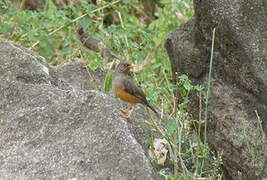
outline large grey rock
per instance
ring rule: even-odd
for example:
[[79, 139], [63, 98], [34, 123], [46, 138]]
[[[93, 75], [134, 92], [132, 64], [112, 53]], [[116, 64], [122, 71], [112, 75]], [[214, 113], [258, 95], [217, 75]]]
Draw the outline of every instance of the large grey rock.
[[[9, 42], [0, 40], [0, 94], [1, 98], [0, 105], [0, 179], [10, 180], [17, 179], [23, 180], [50, 179], [77, 179], [81, 180], [96, 179], [155, 179], [157, 178], [151, 165], [145, 154], [144, 146], [145, 140], [141, 135], [145, 133], [145, 129], [139, 125], [137, 128], [133, 124], [129, 123], [119, 116], [117, 110], [121, 105], [109, 95], [92, 90], [87, 90], [82, 86], [75, 84], [73, 87], [69, 82], [72, 78], [64, 80], [53, 67], [44, 62], [42, 58], [22, 47]], [[145, 122], [146, 118], [143, 109], [138, 108], [139, 112], [135, 119]], [[140, 135], [134, 134], [134, 132], [140, 132]]]
[[[267, 45], [267, 3], [263, 0], [247, 1], [239, 0], [235, 1], [223, 0], [194, 0], [195, 16], [189, 22], [170, 33], [165, 45], [171, 60], [174, 82], [178, 74], [186, 74], [190, 76], [196, 84], [206, 85], [207, 80], [211, 45], [212, 33], [213, 28], [216, 28], [216, 34], [213, 66], [212, 73], [212, 83], [209, 109], [208, 130], [208, 143], [220, 154], [222, 154], [224, 165], [231, 178], [236, 179], [238, 178], [251, 180], [263, 177], [267, 177], [267, 144], [266, 140], [267, 124], [267, 57], [266, 53]], [[198, 115], [198, 98], [192, 104], [192, 112], [197, 119]], [[260, 118], [257, 117], [257, 112]]]

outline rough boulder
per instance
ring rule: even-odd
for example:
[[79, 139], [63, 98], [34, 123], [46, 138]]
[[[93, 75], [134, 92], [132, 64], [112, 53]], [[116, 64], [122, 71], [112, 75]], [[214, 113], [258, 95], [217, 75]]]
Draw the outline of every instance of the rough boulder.
[[132, 124], [120, 117], [117, 110], [121, 105], [110, 95], [90, 89], [90, 83], [86, 83], [87, 79], [82, 77], [80, 73], [84, 71], [84, 77], [88, 76], [86, 70], [78, 63], [67, 71], [60, 68], [66, 68], [66, 65], [55, 68], [44, 62], [43, 58], [24, 48], [11, 42], [0, 40], [0, 94], [1, 98], [0, 105], [0, 179], [19, 179], [23, 180], [48, 179], [77, 179], [81, 180], [96, 179], [156, 179], [154, 170], [145, 154], [145, 140], [146, 130], [141, 124], [145, 122], [147, 118], [143, 109], [139, 108]]
[[[267, 57], [266, 53], [267, 43], [267, 2], [263, 0], [246, 1], [240, 0], [233, 1], [223, 0], [194, 0], [195, 16], [188, 22], [170, 33], [165, 45], [171, 61], [174, 81], [175, 83], [179, 74], [187, 74], [196, 84], [200, 84], [206, 87], [211, 49], [212, 30], [216, 27], [215, 45], [213, 62], [211, 95], [209, 107], [207, 140], [217, 153], [222, 155], [224, 166], [229, 176], [229, 179], [245, 179], [249, 180], [260, 179], [267, 176], [267, 143], [266, 139], [267, 127]], [[192, 114], [198, 119], [198, 98], [192, 104]]]

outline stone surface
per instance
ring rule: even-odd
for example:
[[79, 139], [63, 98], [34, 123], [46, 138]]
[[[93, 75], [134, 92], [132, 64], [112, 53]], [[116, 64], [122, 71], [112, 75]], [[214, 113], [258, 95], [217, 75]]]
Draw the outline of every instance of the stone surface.
[[[146, 130], [141, 124], [136, 125], [137, 122], [145, 122], [147, 118], [142, 108], [139, 107], [131, 124], [119, 116], [117, 109], [122, 106], [110, 95], [90, 89], [90, 84], [77, 83], [71, 74], [80, 71], [70, 68], [69, 77], [60, 67], [56, 69], [43, 61], [43, 58], [20, 46], [0, 39], [0, 94], [1, 98], [0, 105], [0, 179], [19, 179], [23, 180], [50, 179], [77, 179], [81, 180], [94, 179], [157, 179], [154, 170], [146, 156], [145, 148]], [[80, 67], [73, 65], [67, 67]]]
[[65, 64], [60, 65], [56, 67], [56, 71], [59, 77], [69, 83], [73, 87], [78, 90], [100, 90], [104, 87], [101, 85], [103, 85], [105, 77], [105, 72], [101, 70], [93, 71], [86, 67], [86, 65], [82, 62], [77, 61], [73, 61]]
[[[187, 74], [197, 84], [206, 85], [208, 73], [212, 34], [213, 28], [216, 28], [216, 33], [212, 75], [212, 83], [209, 109], [208, 130], [208, 143], [220, 154], [222, 154], [224, 165], [230, 177], [234, 179], [238, 178], [251, 180], [267, 177], [267, 144], [266, 140], [267, 126], [267, 57], [266, 53], [267, 45], [267, 2], [263, 0], [248, 1], [210, 0], [194, 0], [195, 16], [188, 22], [174, 31], [170, 33], [165, 45], [171, 60], [174, 82], [177, 82], [177, 76], [181, 74]], [[198, 115], [198, 98], [192, 104], [192, 113], [197, 119]], [[256, 116], [259, 115], [260, 119]]]

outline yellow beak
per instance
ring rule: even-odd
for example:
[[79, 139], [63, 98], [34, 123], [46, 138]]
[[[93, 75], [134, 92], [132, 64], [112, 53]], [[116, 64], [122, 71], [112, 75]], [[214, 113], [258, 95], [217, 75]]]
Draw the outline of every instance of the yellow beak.
[[133, 68], [138, 66], [134, 64], [133, 64], [129, 65], [128, 64], [128, 68]]

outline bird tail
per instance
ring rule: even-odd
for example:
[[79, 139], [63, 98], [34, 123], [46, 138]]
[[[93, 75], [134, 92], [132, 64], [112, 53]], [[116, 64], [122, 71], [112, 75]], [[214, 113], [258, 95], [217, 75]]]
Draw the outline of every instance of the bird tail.
[[153, 108], [155, 107], [153, 107], [149, 104], [147, 103], [146, 105], [153, 111], [158, 118], [160, 118], [160, 116], [156, 110]]

